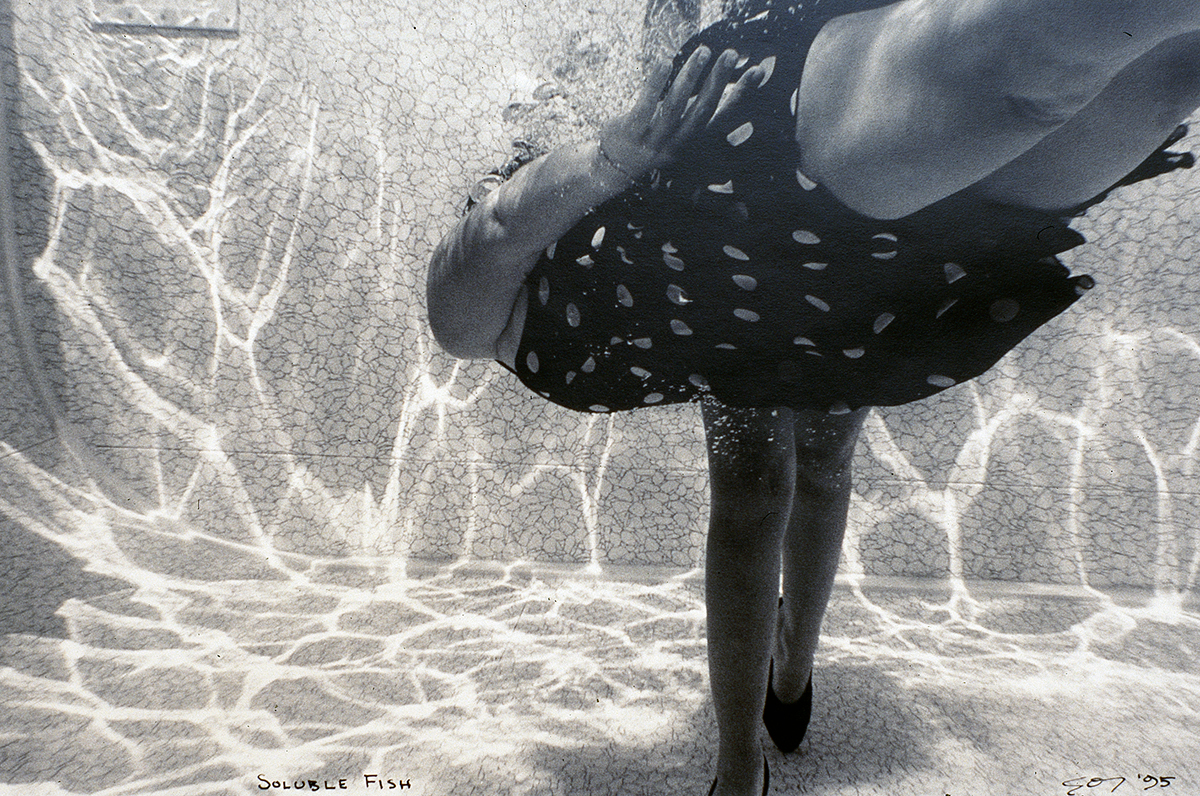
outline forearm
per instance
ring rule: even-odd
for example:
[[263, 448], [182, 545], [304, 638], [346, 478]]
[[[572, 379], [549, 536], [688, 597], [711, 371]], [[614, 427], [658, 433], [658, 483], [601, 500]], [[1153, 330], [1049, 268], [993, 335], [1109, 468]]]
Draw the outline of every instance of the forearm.
[[[518, 330], [516, 325], [506, 334], [525, 280], [544, 250], [557, 241], [595, 207], [625, 190], [639, 175], [670, 162], [684, 142], [711, 122], [736, 64], [737, 54], [731, 50], [722, 53], [697, 93], [710, 53], [705, 46], [694, 51], [667, 91], [669, 70], [665, 64], [654, 70], [631, 111], [608, 124], [601, 133], [604, 149], [596, 142], [563, 147], [519, 170], [513, 178], [487, 197], [440, 243], [431, 263], [427, 292], [430, 323], [437, 341], [449, 352], [463, 358], [495, 358], [502, 334], [507, 340]], [[729, 93], [728, 107], [763, 78], [762, 67], [747, 69]]]
[[493, 358], [496, 354], [496, 342], [508, 324], [515, 300], [526, 277], [544, 250], [565, 234], [594, 207], [623, 191], [632, 181], [601, 155], [596, 141], [558, 149], [519, 170], [514, 177], [491, 193], [444, 238], [432, 258], [427, 289], [427, 306], [435, 339], [450, 353], [463, 358]]

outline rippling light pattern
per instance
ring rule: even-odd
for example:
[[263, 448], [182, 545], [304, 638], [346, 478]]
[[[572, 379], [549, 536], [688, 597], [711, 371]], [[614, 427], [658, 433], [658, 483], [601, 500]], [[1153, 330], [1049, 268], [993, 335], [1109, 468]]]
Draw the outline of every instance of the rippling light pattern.
[[[613, 417], [571, 415], [522, 392], [496, 365], [454, 362], [435, 348], [422, 313], [425, 262], [479, 177], [508, 158], [514, 137], [544, 145], [589, 135], [637, 85], [642, 3], [417, 3], [242, 3], [235, 38], [139, 35], [90, 28], [92, 3], [16, 4], [13, 175], [21, 299], [0, 315], [0, 532], [7, 589], [0, 601], [0, 792], [19, 794], [243, 794], [346, 780], [349, 792], [374, 792], [365, 775], [411, 783], [412, 794], [703, 793], [716, 742], [707, 691], [701, 583], [707, 484], [698, 412], [682, 406]], [[818, 665], [816, 718], [803, 755], [771, 760], [776, 792], [854, 794], [1066, 793], [1071, 778], [1126, 777], [1125, 793], [1172, 776], [1175, 793], [1200, 792], [1200, 624], [1194, 599], [1199, 568], [1200, 312], [1197, 308], [1196, 177], [1186, 172], [1118, 193], [1081, 224], [1095, 242], [1071, 266], [1096, 276], [1099, 288], [982, 379], [918, 406], [875, 412], [864, 435], [843, 570]]]

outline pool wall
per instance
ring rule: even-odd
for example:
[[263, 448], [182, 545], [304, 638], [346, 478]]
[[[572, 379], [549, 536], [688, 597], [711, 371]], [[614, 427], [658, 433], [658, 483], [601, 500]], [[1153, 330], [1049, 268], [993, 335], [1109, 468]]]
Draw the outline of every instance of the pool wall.
[[[128, 8], [96, 2], [18, 4], [11, 25], [16, 67], [9, 124], [15, 261], [8, 264], [18, 300], [0, 305], [0, 506], [14, 528], [63, 541], [57, 528], [83, 528], [70, 513], [126, 512], [160, 529], [154, 546], [119, 550], [151, 569], [197, 544], [246, 546], [268, 554], [694, 567], [702, 563], [707, 483], [699, 413], [686, 405], [604, 417], [578, 415], [540, 401], [495, 363], [454, 361], [432, 342], [422, 304], [426, 263], [478, 179], [510, 157], [515, 138], [543, 145], [588, 136], [637, 85], [642, 3], [306, 2], [217, 3], [217, 24], [203, 29], [126, 25]], [[877, 411], [861, 444], [844, 573], [1007, 581], [1191, 593], [1198, 571], [1200, 318], [1197, 302], [1197, 174], [1179, 172], [1117, 192], [1076, 225], [1094, 242], [1070, 255], [1072, 270], [1094, 275], [1099, 287], [980, 378], [918, 405]], [[231, 576], [217, 563], [201, 577]]]

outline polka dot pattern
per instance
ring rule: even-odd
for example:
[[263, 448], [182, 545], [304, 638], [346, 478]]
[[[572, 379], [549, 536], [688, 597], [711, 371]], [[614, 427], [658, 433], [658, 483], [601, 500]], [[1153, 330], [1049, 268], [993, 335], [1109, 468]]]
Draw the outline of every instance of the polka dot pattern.
[[714, 25], [698, 38], [716, 52], [731, 46], [766, 73], [761, 87], [695, 141], [690, 157], [640, 178], [628, 191], [596, 208], [546, 252], [529, 276], [530, 300], [515, 371], [527, 386], [561, 405], [587, 412], [610, 412], [714, 397], [731, 405], [796, 407], [842, 414], [864, 405], [893, 405], [919, 399], [976, 376], [1095, 284], [1087, 277], [1071, 278], [1054, 255], [1070, 247], [1039, 242], [1037, 232], [1064, 220], [1038, 211], [941, 203], [904, 219], [882, 222], [856, 215], [802, 170], [794, 136], [797, 90], [808, 45], [820, 26], [798, 12], [767, 12], [752, 20]]

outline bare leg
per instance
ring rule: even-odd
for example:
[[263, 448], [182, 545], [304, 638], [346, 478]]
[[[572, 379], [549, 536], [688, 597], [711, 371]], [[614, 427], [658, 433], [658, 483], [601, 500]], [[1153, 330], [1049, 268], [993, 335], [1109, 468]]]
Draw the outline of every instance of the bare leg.
[[795, 477], [792, 411], [785, 409], [733, 409], [704, 405], [704, 417], [708, 450], [712, 507], [707, 547], [706, 585], [710, 681], [719, 732], [717, 775], [719, 796], [761, 793], [762, 761], [759, 727], [766, 691], [767, 669], [775, 626], [781, 546], [791, 509]]
[[1176, 126], [1200, 106], [1200, 31], [1166, 41], [1126, 68], [1087, 107], [1024, 154], [971, 188], [983, 197], [1015, 204], [1052, 210], [1075, 206], [1106, 190], [1134, 168], [1166, 139]]
[[823, 617], [832, 589], [841, 553], [852, 484], [852, 458], [861, 427], [869, 408], [846, 415], [836, 416], [809, 411], [795, 413], [796, 486], [792, 512], [783, 547], [783, 580], [784, 602], [780, 617], [775, 649], [774, 689], [780, 700], [788, 704], [801, 698], [810, 675]]
[[836, 18], [821, 31], [808, 54], [800, 90], [797, 134], [806, 172], [850, 206], [870, 216], [889, 219], [904, 216], [975, 183], [1021, 156], [1092, 103], [1125, 69], [1167, 41], [1200, 30], [1200, 3], [1157, 0], [905, 0], [880, 9]]

